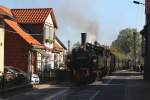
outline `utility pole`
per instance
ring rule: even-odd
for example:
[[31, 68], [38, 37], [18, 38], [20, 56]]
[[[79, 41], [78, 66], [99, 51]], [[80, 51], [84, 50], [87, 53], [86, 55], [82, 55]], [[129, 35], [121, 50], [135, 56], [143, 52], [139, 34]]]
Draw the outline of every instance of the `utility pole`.
[[70, 40], [68, 40], [68, 52], [70, 52]]

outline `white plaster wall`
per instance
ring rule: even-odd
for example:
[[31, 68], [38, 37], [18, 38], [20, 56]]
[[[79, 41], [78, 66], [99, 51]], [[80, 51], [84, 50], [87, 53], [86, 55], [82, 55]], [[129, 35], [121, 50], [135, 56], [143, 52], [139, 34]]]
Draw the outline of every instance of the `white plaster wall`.
[[4, 29], [2, 28], [0, 28], [0, 72], [4, 72]]
[[[53, 21], [51, 15], [49, 14], [45, 22], [45, 24], [49, 25], [53, 27], [54, 27]], [[53, 42], [52, 44], [48, 43], [44, 43], [45, 46], [51, 49], [53, 48]]]
[[48, 43], [44, 43], [44, 45], [48, 48], [52, 49], [53, 47], [53, 42], [52, 44]]
[[41, 69], [42, 65], [41, 62], [42, 58], [41, 60], [42, 56], [40, 53], [37, 53], [37, 66], [38, 70], [43, 70]]
[[45, 22], [47, 24], [51, 26], [54, 26], [52, 18], [50, 14], [49, 14]]
[[50, 55], [48, 59], [48, 64], [52, 65], [51, 66], [51, 69], [54, 69], [54, 54], [50, 52], [46, 52]]
[[[45, 52], [50, 55], [48, 59], [48, 64], [52, 65], [51, 66], [51, 69], [54, 69], [54, 54], [51, 52]], [[50, 13], [45, 22], [45, 24], [47, 24], [54, 27], [53, 21], [51, 16]], [[44, 43], [44, 45], [48, 48], [53, 49], [53, 42], [52, 44], [48, 43]]]

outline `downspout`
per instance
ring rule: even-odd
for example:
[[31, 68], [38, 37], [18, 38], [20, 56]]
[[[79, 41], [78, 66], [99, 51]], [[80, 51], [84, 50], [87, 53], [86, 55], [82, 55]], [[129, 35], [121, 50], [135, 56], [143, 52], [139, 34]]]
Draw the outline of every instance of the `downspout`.
[[[55, 43], [56, 35], [55, 30], [56, 32], [56, 28], [54, 28], [54, 32], [53, 41], [53, 49], [51, 50], [55, 49], [54, 45]], [[55, 62], [56, 57], [55, 56], [55, 52], [53, 56], [54, 56], [53, 59], [54, 57], [53, 62], [53, 68], [55, 69], [56, 68], [55, 65], [56, 67]]]
[[31, 82], [32, 72], [32, 49], [33, 51], [32, 43], [31, 43], [29, 48], [30, 48], [28, 52], [28, 75]]
[[32, 62], [31, 64], [32, 60], [31, 62], [32, 58], [32, 53], [29, 49], [28, 54], [28, 77], [30, 80], [31, 82], [32, 70]]

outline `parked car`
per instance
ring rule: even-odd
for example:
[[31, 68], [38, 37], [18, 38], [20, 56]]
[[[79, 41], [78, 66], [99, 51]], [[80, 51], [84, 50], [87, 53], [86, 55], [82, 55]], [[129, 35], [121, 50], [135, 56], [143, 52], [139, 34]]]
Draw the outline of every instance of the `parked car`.
[[39, 84], [40, 83], [40, 79], [38, 75], [37, 74], [33, 74], [31, 78], [31, 83], [34, 84]]
[[5, 87], [11, 87], [19, 85], [21, 85], [29, 83], [28, 75], [23, 71], [19, 69], [12, 66], [5, 66], [4, 69], [4, 77]]

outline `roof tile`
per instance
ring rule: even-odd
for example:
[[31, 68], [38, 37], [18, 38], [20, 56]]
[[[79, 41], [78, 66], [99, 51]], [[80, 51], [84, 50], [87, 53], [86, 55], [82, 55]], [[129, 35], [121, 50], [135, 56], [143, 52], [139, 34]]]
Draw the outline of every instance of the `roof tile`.
[[58, 43], [54, 42], [54, 51], [64, 51], [64, 48], [59, 45]]
[[44, 23], [49, 14], [51, 13], [52, 9], [53, 8], [36, 8], [38, 9], [32, 8], [34, 9], [13, 9], [11, 10], [13, 14], [16, 18], [19, 24], [20, 23], [25, 24], [29, 23], [34, 24], [40, 23]]
[[14, 19], [13, 14], [12, 14], [10, 9], [6, 7], [2, 6], [0, 6], [0, 16], [1, 14], [4, 18], [4, 16], [8, 18]]
[[2, 6], [0, 6], [0, 12], [4, 12], [11, 16], [13, 16], [13, 14], [12, 14], [10, 9], [6, 7]]

